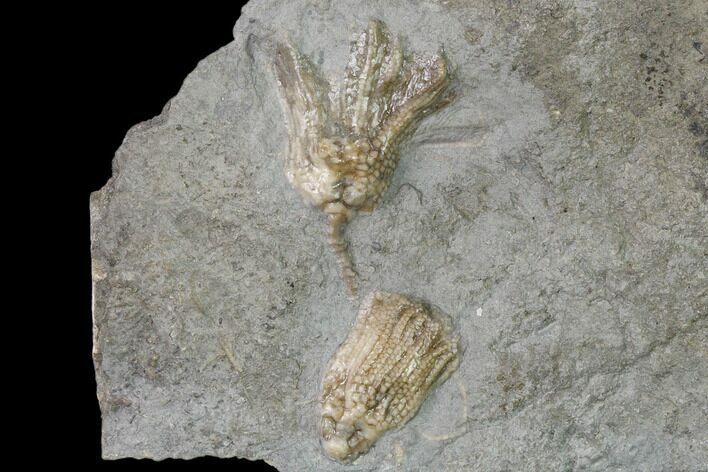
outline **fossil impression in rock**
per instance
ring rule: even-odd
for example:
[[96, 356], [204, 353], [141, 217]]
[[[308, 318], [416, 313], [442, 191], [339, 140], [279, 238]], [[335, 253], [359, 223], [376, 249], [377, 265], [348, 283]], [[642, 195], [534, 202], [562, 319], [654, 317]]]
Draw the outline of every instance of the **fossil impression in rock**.
[[359, 212], [372, 212], [389, 185], [398, 160], [397, 147], [405, 137], [412, 133], [423, 116], [445, 105], [451, 97], [448, 86], [450, 79], [447, 63], [442, 54], [427, 58], [416, 54], [409, 58], [404, 57], [399, 38], [392, 41], [382, 22], [374, 20], [352, 45], [350, 59], [341, 85], [331, 85], [320, 77], [310, 61], [291, 44], [279, 44], [276, 49], [275, 70], [288, 122], [289, 149], [286, 161], [286, 174], [292, 186], [300, 192], [307, 201], [327, 213], [329, 220], [329, 240], [338, 258], [344, 280], [350, 293], [356, 294], [356, 277], [343, 233], [344, 226]]
[[445, 381], [459, 366], [458, 338], [448, 317], [425, 304], [397, 294], [376, 291], [364, 301], [354, 326], [349, 335], [333, 356], [325, 374], [320, 402], [321, 408], [320, 433], [323, 446], [328, 456], [341, 461], [350, 462], [367, 451], [385, 431], [401, 426], [415, 415], [431, 389]]

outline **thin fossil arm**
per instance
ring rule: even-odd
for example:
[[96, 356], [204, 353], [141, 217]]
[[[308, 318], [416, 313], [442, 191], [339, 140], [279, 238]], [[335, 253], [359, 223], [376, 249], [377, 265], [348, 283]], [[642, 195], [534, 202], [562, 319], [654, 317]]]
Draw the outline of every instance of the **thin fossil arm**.
[[290, 135], [297, 131], [309, 139], [312, 147], [319, 138], [322, 123], [326, 117], [315, 87], [318, 81], [308, 60], [290, 45], [279, 43], [276, 49], [275, 69], [282, 97], [285, 102], [289, 121], [291, 126], [288, 128]]
[[388, 38], [382, 29], [382, 23], [377, 20], [371, 20], [367, 31], [361, 34], [359, 38], [352, 46], [352, 57], [346, 71], [345, 85], [345, 95], [346, 105], [343, 109], [349, 111], [349, 121], [353, 134], [359, 135], [365, 134], [370, 125], [371, 112], [370, 101], [379, 77], [379, 73], [388, 49]]
[[403, 63], [403, 54], [400, 37], [397, 34], [392, 45], [387, 47], [387, 54], [384, 58], [384, 62], [381, 69], [376, 89], [376, 95], [383, 98], [387, 96], [390, 92], [392, 87], [398, 79]]
[[326, 154], [322, 152], [323, 144], [327, 142], [323, 136], [323, 130], [329, 116], [329, 103], [324, 96], [329, 85], [317, 76], [308, 59], [300, 54], [292, 45], [282, 43], [277, 45], [274, 66], [280, 93], [288, 122], [289, 147], [286, 162], [286, 173], [289, 180], [311, 204], [319, 206], [336, 199], [337, 192], [333, 188], [336, 178], [329, 169]]
[[443, 94], [448, 88], [450, 80], [449, 71], [446, 59], [441, 54], [423, 62], [415, 62], [410, 72], [404, 79], [400, 89], [394, 97], [385, 114], [376, 140], [382, 144], [381, 149], [383, 154], [390, 148], [396, 146], [398, 142], [413, 132], [422, 118], [430, 113], [447, 104], [449, 102], [443, 99]]
[[371, 130], [377, 130], [394, 94], [395, 88], [398, 84], [400, 79], [400, 75], [404, 61], [400, 39], [397, 35], [393, 41], [393, 45], [387, 44], [385, 57], [379, 73], [379, 77], [373, 93], [373, 102], [370, 107], [370, 120]]

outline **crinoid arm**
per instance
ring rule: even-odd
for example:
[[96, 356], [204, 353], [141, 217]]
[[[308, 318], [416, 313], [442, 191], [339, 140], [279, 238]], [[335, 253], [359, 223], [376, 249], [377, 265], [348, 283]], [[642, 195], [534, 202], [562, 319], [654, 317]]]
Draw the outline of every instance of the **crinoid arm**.
[[394, 151], [400, 142], [415, 132], [420, 121], [429, 114], [447, 105], [452, 98], [449, 87], [450, 81], [450, 74], [448, 62], [442, 52], [430, 59], [417, 56], [410, 62], [406, 64], [406, 69], [400, 75], [392, 86], [394, 90], [382, 114], [381, 122], [373, 141], [379, 144], [382, 155], [387, 155]]
[[327, 202], [336, 200], [339, 196], [336, 187], [337, 175], [329, 167], [326, 156], [322, 151], [322, 145], [325, 138], [323, 130], [329, 118], [329, 105], [327, 96], [328, 84], [317, 76], [309, 60], [295, 49], [292, 45], [280, 43], [276, 47], [275, 70], [288, 123], [289, 148], [286, 163], [286, 174], [291, 184], [311, 203], [320, 207]]
[[402, 62], [402, 53], [398, 39], [391, 47], [389, 34], [384, 30], [383, 25], [380, 21], [373, 20], [369, 23], [367, 31], [363, 32], [356, 41], [352, 42], [350, 60], [347, 67], [342, 92], [342, 98], [344, 102], [342, 107], [343, 121], [350, 129], [350, 134], [355, 136], [364, 135], [369, 135], [371, 130], [378, 126], [379, 113], [383, 108], [387, 99], [387, 87], [398, 75]]
[[359, 146], [359, 152], [349, 154], [344, 174], [350, 178], [349, 193], [358, 197], [357, 210], [364, 212], [373, 211], [389, 185], [398, 161], [397, 145], [406, 137], [413, 133], [421, 119], [431, 112], [445, 105], [450, 76], [447, 60], [442, 53], [428, 58], [416, 54], [409, 60], [404, 59], [400, 38], [392, 38], [381, 21], [372, 20], [367, 28], [351, 46], [351, 58], [347, 67], [342, 93], [341, 121], [349, 131], [350, 138]]

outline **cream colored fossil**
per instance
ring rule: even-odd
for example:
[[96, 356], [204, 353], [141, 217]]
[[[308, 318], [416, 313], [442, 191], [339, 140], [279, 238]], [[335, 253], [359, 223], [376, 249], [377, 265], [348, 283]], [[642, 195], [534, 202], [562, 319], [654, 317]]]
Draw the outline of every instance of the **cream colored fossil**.
[[337, 255], [344, 280], [350, 293], [356, 294], [356, 277], [343, 233], [344, 226], [359, 212], [372, 212], [389, 185], [398, 160], [397, 147], [404, 138], [413, 132], [422, 117], [446, 104], [451, 95], [446, 93], [450, 79], [447, 64], [442, 54], [427, 58], [416, 54], [409, 59], [404, 57], [399, 39], [391, 39], [382, 22], [374, 20], [352, 45], [350, 60], [341, 86], [332, 86], [319, 76], [308, 59], [289, 44], [279, 44], [276, 50], [275, 69], [288, 121], [289, 148], [285, 172], [293, 187], [299, 191], [308, 202], [326, 212], [329, 218], [329, 240]]
[[323, 446], [328, 456], [341, 461], [351, 461], [367, 451], [385, 431], [401, 426], [415, 415], [431, 389], [445, 381], [459, 366], [458, 338], [448, 317], [427, 305], [398, 294], [375, 292], [364, 301], [353, 329], [331, 359], [324, 377], [320, 401], [321, 409], [320, 432]]

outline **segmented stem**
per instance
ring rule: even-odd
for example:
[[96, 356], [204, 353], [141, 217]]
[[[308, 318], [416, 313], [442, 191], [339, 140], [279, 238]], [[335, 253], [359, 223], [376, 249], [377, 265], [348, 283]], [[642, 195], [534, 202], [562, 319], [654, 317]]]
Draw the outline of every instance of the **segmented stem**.
[[357, 292], [357, 275], [353, 268], [352, 258], [348, 248], [348, 243], [344, 237], [344, 229], [348, 221], [347, 215], [340, 213], [333, 213], [329, 215], [328, 234], [329, 242], [333, 248], [338, 261], [343, 279], [347, 288], [348, 293], [352, 296], [356, 296]]

